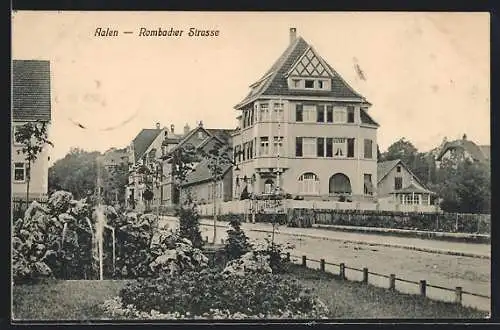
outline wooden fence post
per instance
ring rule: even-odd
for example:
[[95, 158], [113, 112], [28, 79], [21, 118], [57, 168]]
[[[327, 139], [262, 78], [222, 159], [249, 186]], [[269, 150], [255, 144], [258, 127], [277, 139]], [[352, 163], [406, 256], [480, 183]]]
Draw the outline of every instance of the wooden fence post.
[[345, 278], [345, 265], [346, 264], [342, 263], [338, 266], [340, 267], [340, 271], [339, 275], [342, 280], [346, 279]]
[[421, 280], [420, 283], [420, 293], [424, 298], [426, 295], [426, 280]]
[[324, 259], [320, 259], [320, 270], [323, 272], [325, 272], [325, 261]]
[[307, 266], [307, 258], [304, 254], [304, 256], [302, 256], [302, 266], [305, 267]]
[[462, 303], [462, 287], [456, 287], [455, 294], [455, 303], [460, 304]]
[[395, 274], [390, 274], [389, 283], [389, 289], [391, 290], [395, 290], [395, 286], [396, 278]]
[[363, 268], [363, 283], [366, 284], [368, 283], [368, 268], [364, 267], [366, 268]]
[[287, 252], [286, 255], [286, 261], [288, 261], [288, 263], [291, 259], [291, 257], [290, 252]]

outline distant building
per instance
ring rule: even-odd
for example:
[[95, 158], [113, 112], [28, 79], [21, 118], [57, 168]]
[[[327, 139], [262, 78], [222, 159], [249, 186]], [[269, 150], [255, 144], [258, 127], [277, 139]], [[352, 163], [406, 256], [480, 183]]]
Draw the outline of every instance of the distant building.
[[442, 161], [446, 159], [451, 159], [457, 161], [459, 161], [467, 159], [474, 162], [478, 162], [486, 164], [489, 164], [490, 160], [490, 145], [478, 145], [472, 141], [468, 140], [466, 134], [464, 134], [462, 139], [452, 141], [444, 143], [437, 155], [436, 160], [436, 164], [438, 168]]
[[[50, 124], [51, 120], [51, 83], [50, 62], [42, 60], [13, 60], [12, 73], [12, 140], [11, 144], [12, 180], [12, 194], [13, 198], [26, 198], [27, 173], [28, 167], [23, 154], [18, 152], [22, 147], [15, 142], [15, 132], [21, 126], [29, 122], [41, 121]], [[49, 153], [48, 146], [42, 150], [35, 162], [31, 164], [30, 179], [30, 199], [43, 199], [47, 197], [48, 191], [48, 175]]]
[[377, 174], [378, 179], [377, 188], [379, 201], [386, 199], [389, 202], [404, 205], [422, 205], [426, 206], [431, 205], [431, 196], [436, 194], [435, 193], [426, 188], [417, 176], [413, 174], [410, 170], [401, 160], [397, 159], [397, 160], [386, 161], [378, 163]]
[[[158, 180], [157, 176], [160, 174], [159, 165], [158, 161], [162, 154], [162, 145], [164, 140], [167, 136], [168, 132], [166, 128], [162, 128], [158, 122], [155, 128], [151, 129], [143, 129], [135, 138], [127, 148], [128, 157], [130, 166], [129, 171], [129, 180], [126, 192], [126, 197], [127, 205], [142, 211], [145, 205], [143, 195], [147, 187], [146, 184], [147, 175], [140, 170], [146, 167], [153, 171], [149, 178]], [[160, 198], [158, 192], [154, 198]]]
[[[201, 121], [197, 127], [191, 130], [188, 125], [185, 126], [184, 135], [182, 139], [170, 142], [164, 157], [163, 167], [164, 179], [162, 186], [162, 205], [169, 206], [173, 206], [178, 205], [188, 190], [192, 192], [192, 197], [197, 201], [202, 202], [207, 202], [213, 198], [212, 188], [210, 188], [212, 184], [208, 177], [209, 174], [208, 163], [200, 157], [199, 162], [193, 164], [194, 171], [188, 174], [182, 188], [183, 192], [178, 190], [173, 183], [171, 173], [170, 154], [177, 149], [190, 144], [197, 150], [200, 155], [202, 150], [208, 153], [216, 144], [225, 145], [231, 148], [231, 134], [235, 131], [232, 129], [208, 129], [203, 127], [203, 123]], [[215, 195], [222, 199], [221, 191], [231, 190], [231, 183], [225, 183], [224, 179], [223, 182], [218, 184], [218, 191]], [[232, 194], [222, 194], [227, 198], [231, 198]]]
[[[237, 199], [237, 191], [250, 190], [257, 194], [270, 194], [278, 187], [286, 193], [308, 200], [338, 200], [347, 197], [353, 200], [373, 201], [376, 194], [374, 187], [377, 180], [377, 130], [379, 126], [367, 112], [371, 104], [348, 84], [320, 55], [316, 50], [301, 37], [297, 37], [295, 28], [291, 28], [289, 46], [267, 72], [257, 81], [250, 85], [251, 91], [235, 108], [239, 113], [239, 128], [233, 135], [233, 147], [238, 165], [241, 170], [241, 177], [233, 176], [233, 197]], [[245, 176], [257, 179], [251, 185], [243, 183], [244, 187], [238, 187], [235, 182]]]

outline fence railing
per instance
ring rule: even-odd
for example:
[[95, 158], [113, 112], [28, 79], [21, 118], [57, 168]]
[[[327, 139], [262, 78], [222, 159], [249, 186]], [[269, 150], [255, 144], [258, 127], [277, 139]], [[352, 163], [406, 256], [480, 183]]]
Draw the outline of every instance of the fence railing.
[[491, 296], [464, 290], [462, 287], [458, 286], [454, 288], [450, 288], [438, 285], [430, 284], [425, 280], [415, 281], [405, 279], [398, 277], [394, 274], [387, 275], [371, 271], [367, 268], [362, 268], [350, 267], [343, 263], [339, 263], [329, 262], [324, 259], [316, 260], [318, 259], [309, 258], [304, 255], [300, 256], [292, 255], [288, 252], [286, 255], [286, 260], [292, 262], [301, 261], [301, 266], [308, 268], [307, 261], [311, 261], [319, 263], [319, 270], [322, 272], [326, 272], [325, 265], [335, 266], [339, 267], [338, 277], [339, 276], [341, 280], [347, 280], [345, 270], [347, 269], [363, 273], [362, 282], [368, 285], [369, 281], [369, 275], [373, 275], [379, 277], [388, 279], [388, 289], [392, 290], [396, 290], [396, 283], [397, 281], [405, 283], [417, 285], [421, 296], [426, 297], [427, 295], [427, 288], [433, 288], [455, 293], [455, 297], [454, 302], [457, 304], [463, 304], [463, 295], [467, 295], [488, 300], [491, 301]]

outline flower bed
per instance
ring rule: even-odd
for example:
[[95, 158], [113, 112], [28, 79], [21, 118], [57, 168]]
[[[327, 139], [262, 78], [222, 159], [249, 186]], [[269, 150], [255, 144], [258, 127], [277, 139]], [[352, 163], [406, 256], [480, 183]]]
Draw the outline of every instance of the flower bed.
[[311, 319], [326, 318], [328, 313], [326, 306], [309, 290], [302, 287], [297, 280], [287, 279], [271, 273], [253, 272], [244, 274], [227, 272], [222, 273], [212, 269], [206, 269], [199, 271], [189, 271], [176, 276], [166, 275], [156, 279], [141, 279], [128, 285], [120, 291], [119, 296], [105, 302], [103, 308], [106, 314], [110, 317], [138, 318], [143, 319], [255, 319], [260, 318], [273, 319]]

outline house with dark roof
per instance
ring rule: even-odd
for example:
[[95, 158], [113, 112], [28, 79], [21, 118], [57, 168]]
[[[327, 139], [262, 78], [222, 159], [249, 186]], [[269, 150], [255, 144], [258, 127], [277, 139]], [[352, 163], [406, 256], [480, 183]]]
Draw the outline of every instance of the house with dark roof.
[[436, 165], [439, 167], [442, 161], [446, 159], [454, 161], [462, 161], [466, 159], [472, 161], [486, 164], [490, 164], [490, 145], [478, 145], [472, 141], [468, 140], [465, 133], [462, 138], [457, 140], [445, 142], [439, 151], [436, 157]]
[[[11, 114], [12, 128], [11, 152], [12, 172], [12, 194], [13, 198], [26, 198], [26, 190], [28, 165], [23, 154], [17, 152], [23, 147], [15, 142], [15, 132], [23, 125], [29, 122], [44, 122], [50, 125], [51, 119], [51, 79], [50, 62], [45, 60], [13, 60], [12, 71], [12, 110]], [[30, 184], [30, 199], [46, 199], [48, 192], [48, 183], [49, 149], [47, 145], [38, 156], [36, 161], [31, 164], [29, 184]]]
[[[277, 188], [294, 196], [299, 196], [306, 200], [338, 200], [347, 197], [354, 201], [373, 200], [376, 193], [374, 187], [377, 180], [377, 130], [379, 126], [369, 113], [370, 103], [347, 83], [310, 43], [298, 35], [296, 29], [291, 27], [289, 44], [284, 52], [264, 75], [250, 86], [250, 93], [234, 107], [238, 112], [239, 129], [233, 134], [233, 146], [241, 176], [257, 178], [250, 183], [244, 183], [234, 172], [233, 195], [237, 198], [237, 191], [251, 190], [256, 194], [269, 194]], [[236, 182], [243, 183], [239, 188]]]
[[378, 162], [377, 173], [377, 195], [379, 203], [387, 203], [399, 205], [418, 205], [420, 211], [424, 210], [420, 206], [432, 206], [430, 197], [436, 194], [429, 190], [421, 181], [400, 159]]
[[[148, 128], [142, 129], [139, 133], [133, 140], [127, 148], [129, 166], [129, 180], [126, 192], [126, 197], [127, 205], [135, 209], [142, 210], [145, 205], [143, 194], [147, 187], [147, 177], [143, 170], [146, 167], [152, 170], [158, 175], [160, 172], [159, 160], [164, 151], [163, 144], [164, 139], [168, 137], [168, 131], [166, 127], [162, 128], [158, 122], [155, 128]], [[154, 194], [154, 198], [153, 203], [161, 198], [159, 192]], [[153, 191], [155, 186], [152, 187]]]
[[[231, 149], [231, 135], [235, 129], [211, 129], [203, 127], [201, 120], [195, 129], [190, 130], [187, 124], [184, 129], [184, 135], [181, 139], [174, 141], [168, 143], [167, 151], [163, 157], [163, 166], [164, 180], [162, 183], [162, 205], [169, 206], [177, 205], [188, 190], [192, 192], [192, 196], [198, 203], [205, 203], [213, 200], [214, 196], [220, 199], [231, 199], [232, 197], [227, 191], [232, 192], [231, 183], [232, 173], [229, 169], [225, 169], [223, 180], [217, 184], [217, 190], [214, 194], [211, 179], [207, 177], [209, 174], [208, 163], [201, 158], [202, 151], [207, 152], [217, 146], [226, 146]], [[174, 185], [172, 181], [171, 170], [172, 165], [170, 161], [172, 153], [177, 149], [190, 144], [201, 155], [198, 163], [193, 164], [194, 171], [188, 174], [182, 188], [183, 192], [178, 190]]]

